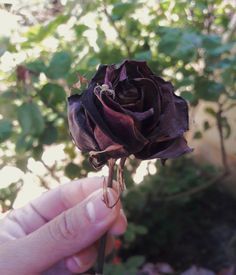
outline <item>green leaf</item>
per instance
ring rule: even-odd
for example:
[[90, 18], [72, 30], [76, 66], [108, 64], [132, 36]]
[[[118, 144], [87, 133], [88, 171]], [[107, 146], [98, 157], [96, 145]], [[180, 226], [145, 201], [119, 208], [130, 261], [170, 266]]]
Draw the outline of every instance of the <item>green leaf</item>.
[[71, 179], [73, 179], [79, 176], [80, 174], [80, 167], [77, 165], [71, 162], [65, 167], [65, 172], [66, 176], [67, 176]]
[[135, 229], [137, 234], [143, 235], [147, 234], [148, 231], [146, 227], [141, 225], [136, 225], [136, 228]]
[[201, 77], [197, 77], [195, 81], [195, 86], [196, 96], [207, 101], [217, 101], [221, 93], [224, 92], [224, 88], [223, 84], [206, 79], [208, 78]]
[[40, 138], [40, 139], [43, 144], [50, 145], [54, 143], [54, 141], [55, 143], [58, 137], [58, 133], [57, 130], [54, 126], [50, 125], [47, 127], [46, 127]]
[[165, 28], [159, 31], [162, 33], [160, 42], [158, 46], [159, 51], [167, 55], [176, 59], [186, 61], [190, 61], [196, 57], [196, 52], [198, 47], [200, 47], [201, 43], [201, 36], [196, 33], [185, 30], [183, 30], [175, 28]]
[[214, 109], [210, 107], [206, 107], [205, 110], [205, 112], [209, 114], [213, 117], [216, 118], [217, 115], [215, 110]]
[[145, 261], [145, 257], [143, 256], [134, 256], [132, 257], [131, 257], [127, 260], [126, 265], [127, 268], [137, 268], [141, 266], [144, 262]]
[[32, 136], [27, 135], [23, 134], [20, 134], [17, 139], [16, 144], [16, 152], [19, 153], [23, 153], [32, 148], [33, 146], [33, 140]]
[[160, 32], [161, 39], [158, 46], [159, 51], [167, 55], [172, 55], [172, 54], [175, 50], [179, 40], [180, 40], [181, 35], [181, 31], [179, 29], [175, 28], [162, 28], [158, 31]]
[[135, 8], [135, 7], [134, 3], [118, 3], [114, 5], [112, 11], [112, 15], [111, 15], [113, 20], [115, 21], [120, 20], [128, 14], [132, 12]]
[[78, 25], [77, 25], [74, 27], [77, 37], [80, 39], [84, 31], [88, 30], [88, 27], [86, 25], [80, 24]]
[[44, 129], [45, 125], [44, 120], [40, 111], [37, 105], [33, 102], [28, 102], [30, 103], [24, 103], [18, 108], [17, 112], [18, 120], [23, 132], [23, 134], [27, 134], [38, 135], [42, 133]]
[[40, 92], [40, 95], [43, 102], [47, 105], [57, 105], [57, 104], [65, 101], [66, 97], [64, 89], [60, 86], [61, 85], [51, 83], [47, 83], [47, 84], [43, 86]]
[[27, 69], [28, 69], [33, 72], [38, 74], [42, 72], [44, 72], [45, 73], [47, 69], [47, 68], [43, 61], [38, 59], [39, 60], [33, 61], [35, 62], [31, 62], [27, 64], [26, 65]]
[[193, 138], [196, 139], [201, 139], [202, 137], [202, 133], [200, 131], [196, 131], [194, 134]]
[[6, 140], [11, 136], [12, 132], [12, 125], [11, 121], [10, 121], [6, 119], [2, 119], [1, 121], [0, 119], [0, 142], [2, 142]]
[[205, 131], [211, 128], [211, 127], [208, 121], [204, 121], [204, 122], [203, 126]]
[[202, 43], [203, 49], [204, 47], [207, 51], [211, 52], [210, 51], [213, 49], [221, 45], [221, 37], [217, 35], [209, 34], [207, 35], [203, 35], [202, 38]]
[[44, 151], [43, 152], [43, 148], [42, 144], [39, 145], [33, 148], [32, 155], [35, 160], [41, 160], [42, 155]]
[[126, 231], [124, 235], [125, 242], [130, 243], [134, 241], [136, 236], [134, 232], [130, 231]]
[[224, 44], [214, 48], [211, 48], [210, 51], [209, 49], [207, 53], [209, 56], [213, 56], [216, 57], [224, 53], [226, 53], [230, 51], [235, 43], [226, 43], [228, 44]]
[[49, 65], [49, 67], [46, 73], [49, 78], [53, 79], [57, 79], [65, 77], [69, 71], [71, 66], [71, 63], [72, 61], [70, 56], [69, 53], [65, 52], [66, 51], [62, 51], [54, 54]]
[[182, 97], [191, 103], [192, 102], [196, 99], [195, 98], [193, 94], [190, 92], [185, 91], [181, 92], [181, 97]]

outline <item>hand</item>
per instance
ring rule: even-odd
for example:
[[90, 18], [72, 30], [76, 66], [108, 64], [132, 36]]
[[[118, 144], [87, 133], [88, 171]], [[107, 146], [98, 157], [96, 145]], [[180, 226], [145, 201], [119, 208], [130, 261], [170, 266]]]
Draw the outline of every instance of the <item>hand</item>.
[[[9, 275], [34, 275], [39, 274], [64, 275], [77, 273], [86, 271], [95, 263], [97, 254], [98, 240], [106, 231], [110, 234], [123, 234], [126, 228], [127, 222], [122, 210], [120, 202], [116, 204], [113, 208], [108, 208], [103, 201], [103, 178], [87, 178], [65, 184], [45, 193], [41, 196], [24, 207], [10, 212], [7, 216], [0, 221], [0, 274]], [[108, 193], [109, 201], [111, 205], [117, 200], [117, 193], [112, 189], [108, 189]], [[112, 237], [110, 236], [107, 243], [107, 251], [112, 250]]]

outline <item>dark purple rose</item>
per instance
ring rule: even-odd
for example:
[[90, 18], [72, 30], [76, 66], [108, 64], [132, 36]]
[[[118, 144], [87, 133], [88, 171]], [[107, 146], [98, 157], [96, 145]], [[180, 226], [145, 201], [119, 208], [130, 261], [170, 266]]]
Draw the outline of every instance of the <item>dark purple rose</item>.
[[72, 137], [76, 145], [81, 151], [90, 153], [90, 160], [93, 166], [98, 169], [104, 165], [108, 159], [113, 158], [117, 159], [128, 156], [132, 154], [139, 159], [150, 159], [159, 158], [163, 160], [177, 157], [191, 150], [183, 136], [184, 132], [188, 130], [188, 106], [184, 99], [174, 94], [173, 88], [172, 84], [155, 75], [150, 69], [145, 62], [126, 60], [122, 64], [114, 65], [101, 65], [95, 75], [89, 83], [88, 88], [80, 95], [73, 95], [68, 98], [69, 103], [68, 108], [69, 126]]

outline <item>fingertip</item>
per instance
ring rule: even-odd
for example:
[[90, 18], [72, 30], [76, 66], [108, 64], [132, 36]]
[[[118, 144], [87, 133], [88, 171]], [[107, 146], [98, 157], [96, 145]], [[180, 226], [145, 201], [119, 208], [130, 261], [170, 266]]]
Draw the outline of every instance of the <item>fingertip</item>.
[[127, 228], [127, 219], [124, 213], [123, 209], [120, 209], [120, 213], [118, 218], [117, 219], [113, 224], [110, 230], [109, 231], [110, 234], [115, 235], [120, 235], [124, 234]]
[[97, 257], [97, 251], [95, 247], [96, 246], [89, 246], [91, 247], [87, 248], [79, 253], [67, 258], [65, 261], [67, 269], [71, 272], [75, 273], [79, 273], [84, 272], [94, 265], [95, 262]]

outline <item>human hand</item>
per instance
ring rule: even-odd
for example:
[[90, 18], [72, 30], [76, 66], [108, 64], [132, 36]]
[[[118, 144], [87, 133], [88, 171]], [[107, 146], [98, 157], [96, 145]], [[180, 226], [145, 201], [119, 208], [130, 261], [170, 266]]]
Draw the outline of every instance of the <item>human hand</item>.
[[[24, 207], [12, 211], [4, 218], [0, 222], [0, 274], [9, 275], [34, 275], [39, 274], [50, 275], [66, 275], [83, 272], [87, 270], [95, 263], [97, 254], [97, 241], [105, 232], [109, 232], [109, 236], [107, 244], [107, 251], [112, 250], [112, 234], [116, 235], [124, 233], [127, 223], [125, 216], [121, 208], [120, 202], [116, 204], [113, 208], [108, 208], [103, 201], [103, 178], [87, 178], [65, 184], [47, 192]], [[117, 193], [112, 189], [108, 189], [109, 201], [111, 205], [117, 200]]]

